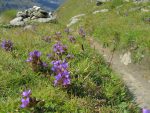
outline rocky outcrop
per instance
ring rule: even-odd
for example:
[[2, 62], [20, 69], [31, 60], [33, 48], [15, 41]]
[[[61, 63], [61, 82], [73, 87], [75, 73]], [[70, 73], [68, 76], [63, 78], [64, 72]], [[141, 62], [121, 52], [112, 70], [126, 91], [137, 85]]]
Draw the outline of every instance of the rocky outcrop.
[[17, 17], [9, 22], [11, 23], [9, 24], [16, 26], [23, 26], [25, 24], [23, 20], [23, 17]]
[[52, 12], [48, 12], [44, 10], [37, 6], [33, 6], [33, 8], [30, 8], [24, 11], [20, 11], [16, 14], [16, 18], [14, 18], [14, 19], [10, 21], [10, 24], [13, 26], [23, 26], [29, 22], [37, 22], [44, 23], [49, 22], [56, 19], [56, 17], [55, 15], [54, 17]]

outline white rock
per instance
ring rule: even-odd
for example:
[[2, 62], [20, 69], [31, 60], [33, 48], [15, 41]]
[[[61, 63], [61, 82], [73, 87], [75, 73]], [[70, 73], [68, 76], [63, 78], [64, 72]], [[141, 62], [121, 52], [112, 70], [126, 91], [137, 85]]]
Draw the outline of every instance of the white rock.
[[75, 18], [79, 18], [80, 17], [85, 16], [85, 14], [80, 14], [78, 15], [77, 15], [71, 18], [71, 20]]
[[20, 17], [20, 15], [24, 12], [20, 11], [18, 12], [17, 12], [16, 16], [19, 17]]
[[80, 14], [78, 15], [77, 15], [73, 17], [70, 19], [70, 23], [66, 25], [68, 26], [66, 27], [69, 27], [74, 24], [78, 22], [80, 19], [78, 18], [85, 16], [85, 14]]
[[34, 8], [37, 12], [40, 8], [41, 10], [41, 8], [37, 6], [33, 6], [33, 10]]
[[93, 14], [102, 13], [108, 12], [110, 10], [106, 9], [101, 9], [103, 10], [98, 10], [93, 12]]
[[144, 12], [150, 12], [150, 10], [142, 8], [141, 11]]
[[138, 3], [145, 2], [150, 2], [150, 0], [133, 0], [134, 3]]
[[22, 17], [18, 17], [10, 21], [10, 24], [14, 26], [23, 26], [25, 24]]
[[28, 22], [30, 19], [31, 18], [27, 18], [23, 19], [24, 22]]
[[131, 63], [131, 52], [128, 51], [128, 52], [123, 55], [120, 56], [121, 60], [121, 62], [125, 65], [129, 65], [127, 64]]
[[52, 12], [49, 12], [48, 14], [51, 19], [53, 16]]
[[112, 0], [110, 0], [97, 0], [97, 2], [108, 2]]
[[73, 18], [69, 24], [66, 26], [69, 27], [78, 22], [80, 19], [76, 18]]

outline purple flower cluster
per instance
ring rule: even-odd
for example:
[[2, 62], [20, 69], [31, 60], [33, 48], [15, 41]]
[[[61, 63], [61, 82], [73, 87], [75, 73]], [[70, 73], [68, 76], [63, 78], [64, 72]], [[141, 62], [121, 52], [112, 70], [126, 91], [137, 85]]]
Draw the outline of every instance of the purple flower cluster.
[[78, 32], [81, 37], [84, 38], [86, 35], [86, 33], [82, 27], [81, 27]]
[[70, 41], [70, 42], [75, 43], [76, 41], [75, 37], [71, 35], [68, 36], [68, 37]]
[[142, 113], [150, 113], [150, 109], [142, 109]]
[[68, 69], [68, 63], [66, 61], [56, 60], [58, 61], [53, 61], [52, 64], [53, 66], [51, 70], [54, 72], [55, 72], [56, 76], [55, 77], [54, 85], [56, 86], [57, 85], [61, 85], [66, 86], [70, 84], [70, 72], [66, 69]]
[[6, 41], [8, 40], [4, 40], [1, 45], [1, 47], [7, 51], [11, 51], [13, 48], [13, 44], [10, 40]]
[[30, 100], [31, 90], [27, 90], [22, 93], [22, 96], [21, 103], [22, 101], [21, 108], [25, 108], [29, 106], [30, 102]]
[[25, 61], [30, 62], [38, 62], [36, 61], [40, 60], [41, 52], [40, 52], [36, 50], [34, 51], [29, 53], [29, 58]]
[[34, 51], [29, 53], [29, 57], [26, 61], [31, 63], [32, 65], [32, 69], [35, 71], [39, 71], [39, 70], [47, 68], [48, 66], [46, 63], [41, 61], [40, 57], [42, 53], [36, 50]]
[[64, 53], [65, 51], [66, 53], [67, 48], [68, 47], [64, 45], [60, 42], [57, 42], [53, 47], [53, 51], [58, 55], [60, 55]]
[[73, 59], [74, 57], [74, 55], [70, 54], [69, 54], [65, 57], [68, 59]]

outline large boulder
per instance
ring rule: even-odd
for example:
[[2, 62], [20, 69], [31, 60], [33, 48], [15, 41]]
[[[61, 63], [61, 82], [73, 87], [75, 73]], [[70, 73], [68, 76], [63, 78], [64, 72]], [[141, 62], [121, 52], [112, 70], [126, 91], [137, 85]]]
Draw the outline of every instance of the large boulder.
[[24, 26], [25, 24], [23, 20], [23, 17], [16, 17], [16, 18], [10, 21], [10, 25], [17, 26]]
[[16, 18], [11, 21], [10, 22], [11, 25], [16, 26], [22, 26], [26, 24], [30, 23], [30, 21], [43, 22], [41, 23], [50, 22], [53, 20], [56, 20], [56, 16], [54, 16], [52, 12], [48, 12], [44, 10], [37, 6], [33, 6], [33, 7], [28, 9], [24, 11], [21, 11], [16, 14]]

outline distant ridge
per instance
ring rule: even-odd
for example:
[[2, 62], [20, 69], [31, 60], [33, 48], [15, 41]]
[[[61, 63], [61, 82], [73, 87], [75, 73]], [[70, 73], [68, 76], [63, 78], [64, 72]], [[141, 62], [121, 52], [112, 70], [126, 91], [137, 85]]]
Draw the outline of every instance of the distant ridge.
[[45, 9], [46, 10], [53, 10], [57, 9], [60, 5], [61, 4], [66, 0], [0, 0], [0, 11], [2, 11], [10, 9], [15, 9], [20, 10], [24, 9], [29, 8], [35, 5], [39, 6]]

